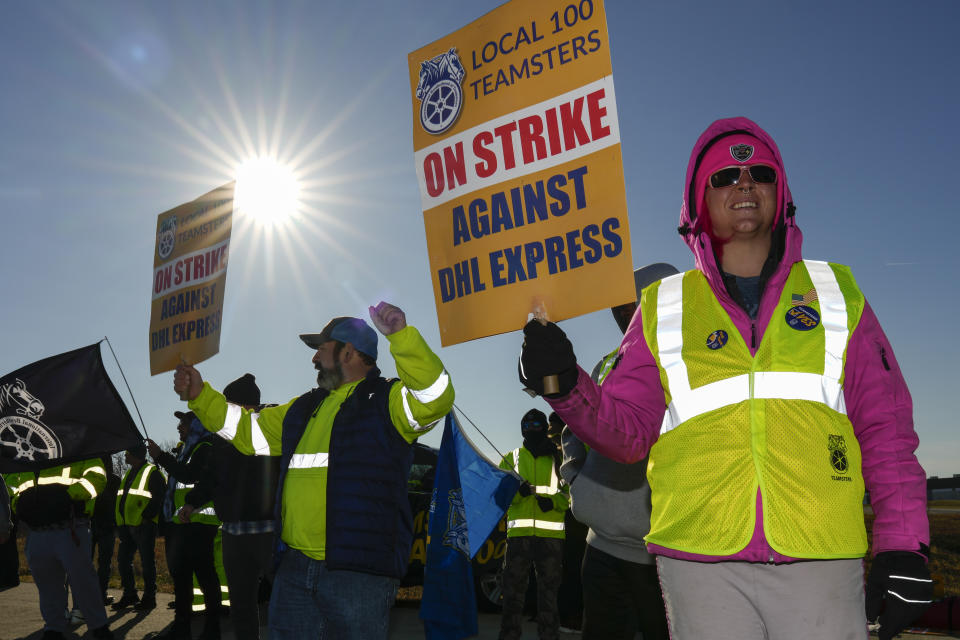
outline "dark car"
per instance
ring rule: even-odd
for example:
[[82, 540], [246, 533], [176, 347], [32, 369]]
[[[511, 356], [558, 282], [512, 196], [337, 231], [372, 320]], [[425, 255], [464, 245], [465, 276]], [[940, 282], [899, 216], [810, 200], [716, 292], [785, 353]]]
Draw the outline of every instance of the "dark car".
[[[429, 513], [438, 453], [436, 449], [419, 443], [414, 443], [414, 457], [408, 481], [408, 492], [413, 518], [413, 540], [407, 574], [402, 582], [402, 586], [422, 585], [426, 551], [426, 542]], [[506, 549], [506, 518], [502, 519], [472, 560], [477, 604], [480, 611], [495, 612], [500, 610], [502, 564]]]

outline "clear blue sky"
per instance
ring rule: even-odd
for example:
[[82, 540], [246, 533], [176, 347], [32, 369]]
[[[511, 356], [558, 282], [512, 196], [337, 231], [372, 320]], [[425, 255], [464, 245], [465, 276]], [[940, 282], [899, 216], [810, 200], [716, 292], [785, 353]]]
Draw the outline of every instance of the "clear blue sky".
[[[519, 332], [440, 349], [412, 149], [407, 54], [471, 21], [499, 4], [480, 0], [441, 2], [268, 2], [235, 0], [218, 2], [44, 2], [8, 4], [0, 22], [0, 207], [3, 223], [0, 288], [8, 310], [0, 317], [0, 372], [110, 336], [152, 438], [175, 439], [173, 411], [181, 408], [168, 375], [148, 376], [149, 299], [157, 214], [231, 180], [232, 166], [261, 149], [276, 148], [299, 167], [309, 212], [291, 233], [267, 235], [240, 220], [235, 221], [220, 353], [197, 368], [218, 388], [247, 371], [256, 374], [265, 401], [284, 402], [314, 385], [311, 355], [296, 334], [319, 330], [333, 315], [364, 315], [368, 304], [384, 299], [398, 304], [438, 350], [456, 384], [457, 403], [503, 452], [519, 443], [519, 416], [544, 402], [526, 397], [516, 379]], [[770, 131], [783, 152], [808, 257], [849, 264], [886, 330], [912, 390], [921, 461], [930, 476], [960, 473], [960, 436], [956, 416], [960, 260], [954, 246], [960, 234], [955, 156], [960, 146], [957, 27], [960, 7], [956, 0], [740, 3], [607, 1], [607, 8], [635, 266], [664, 261], [689, 269], [693, 258], [675, 231], [688, 154], [699, 133], [717, 117], [748, 115]], [[585, 369], [615, 346], [620, 336], [608, 310], [563, 322]], [[493, 458], [493, 452], [469, 426], [466, 432]], [[389, 358], [380, 358], [386, 373], [395, 372]], [[439, 431], [423, 439], [438, 446]]]

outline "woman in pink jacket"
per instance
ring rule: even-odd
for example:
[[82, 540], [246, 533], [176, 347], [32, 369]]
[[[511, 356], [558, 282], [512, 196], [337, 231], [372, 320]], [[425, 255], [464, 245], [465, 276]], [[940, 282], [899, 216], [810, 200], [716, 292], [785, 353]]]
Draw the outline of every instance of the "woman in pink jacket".
[[[672, 635], [674, 639], [867, 638], [867, 619], [879, 622], [881, 639], [892, 638], [928, 606], [932, 587], [926, 565], [929, 541], [924, 472], [913, 453], [919, 441], [913, 427], [911, 398], [887, 338], [846, 266], [802, 259], [802, 238], [779, 149], [766, 131], [744, 117], [715, 121], [698, 139], [689, 161], [679, 230], [696, 258], [696, 269], [664, 279], [648, 288], [621, 345], [617, 363], [600, 388], [576, 363], [571, 344], [556, 324], [528, 323], [520, 363], [521, 382], [542, 395], [542, 376], [558, 374], [561, 390], [546, 399], [579, 438], [612, 460], [628, 463], [647, 457], [653, 507], [647, 545], [657, 560]], [[872, 568], [864, 594], [862, 560], [867, 548], [862, 509], [865, 488], [875, 513]]]

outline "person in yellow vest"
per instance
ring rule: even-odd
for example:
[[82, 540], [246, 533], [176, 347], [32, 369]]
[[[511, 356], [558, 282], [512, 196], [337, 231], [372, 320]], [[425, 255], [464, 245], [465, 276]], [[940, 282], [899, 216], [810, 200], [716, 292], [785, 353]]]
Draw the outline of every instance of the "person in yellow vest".
[[174, 415], [178, 418], [178, 432], [184, 444], [176, 458], [163, 450], [153, 440], [147, 440], [148, 451], [157, 464], [167, 472], [169, 479], [164, 499], [163, 514], [165, 520], [166, 556], [169, 569], [174, 582], [175, 608], [174, 622], [157, 640], [190, 640], [190, 619], [193, 603], [193, 574], [196, 573], [204, 597], [205, 611], [203, 631], [200, 637], [204, 640], [220, 640], [221, 591], [219, 578], [214, 565], [214, 545], [220, 523], [215, 514], [212, 503], [206, 498], [212, 494], [204, 488], [215, 481], [212, 465], [212, 435], [205, 431], [193, 413], [176, 411]]
[[[214, 509], [222, 522], [222, 562], [230, 599], [230, 617], [237, 640], [259, 640], [261, 623], [258, 603], [262, 579], [269, 585], [274, 571], [275, 505], [280, 469], [280, 456], [244, 455], [223, 438], [215, 438], [213, 459], [218, 481], [213, 492]], [[259, 387], [253, 374], [247, 373], [225, 386], [223, 392], [225, 399], [245, 410], [257, 412], [262, 409]]]
[[548, 423], [546, 415], [538, 409], [530, 409], [521, 420], [522, 446], [506, 454], [501, 461], [500, 468], [517, 472], [524, 479], [507, 512], [507, 546], [504, 558], [503, 583], [503, 606], [499, 640], [518, 640], [521, 636], [522, 615], [531, 566], [535, 568], [537, 580], [538, 636], [540, 640], [556, 640], [559, 634], [558, 591], [561, 582], [565, 513], [568, 508], [568, 491], [558, 472], [559, 451], [548, 436]]
[[[654, 558], [648, 553], [643, 539], [649, 530], [650, 492], [646, 477], [646, 459], [627, 465], [612, 461], [585, 445], [566, 427], [562, 435], [563, 463], [559, 471], [570, 488], [570, 512], [590, 528], [575, 568], [582, 573], [583, 613], [582, 640], [632, 640], [639, 630], [645, 640], [669, 640], [665, 610]], [[664, 263], [655, 263], [634, 270], [634, 280], [637, 300], [612, 307], [611, 311], [621, 335], [625, 333], [635, 313], [642, 290], [651, 283], [677, 273], [676, 268]], [[615, 349], [596, 364], [590, 378], [602, 385], [617, 359], [619, 349]], [[568, 524], [568, 542], [571, 536]]]
[[[929, 539], [924, 472], [914, 454], [919, 441], [913, 427], [911, 399], [891, 346], [847, 266], [801, 258], [801, 235], [780, 152], [768, 133], [746, 117], [714, 122], [699, 138], [690, 157], [679, 230], [696, 257], [696, 269], [663, 279], [645, 289], [611, 371], [600, 387], [577, 365], [571, 343], [556, 324], [527, 323], [520, 365], [521, 382], [542, 395], [542, 376], [556, 373], [561, 391], [546, 399], [583, 442], [615, 461], [629, 463], [649, 455], [647, 471], [652, 503], [647, 549], [656, 556], [672, 639], [865, 638], [867, 620], [878, 622], [881, 640], [892, 638], [928, 606], [933, 589], [927, 566]], [[874, 514], [871, 572], [864, 591], [863, 557], [868, 547], [863, 515], [864, 488], [869, 490]]]
[[[112, 610], [120, 610], [132, 606], [139, 611], [149, 611], [156, 607], [156, 577], [155, 544], [158, 531], [158, 519], [163, 503], [166, 481], [161, 471], [153, 464], [146, 461], [146, 446], [139, 446], [126, 450], [125, 461], [128, 467], [120, 483], [115, 500], [115, 517], [119, 535], [118, 564], [123, 592], [121, 599], [112, 605]], [[140, 555], [144, 586], [143, 596], [138, 599], [133, 570], [133, 558], [136, 553]]]
[[68, 621], [63, 614], [67, 609], [67, 592], [64, 586], [68, 579], [76, 602], [94, 638], [110, 639], [114, 637], [108, 626], [107, 618], [91, 556], [91, 535], [85, 503], [98, 495], [106, 486], [106, 472], [99, 457], [40, 470], [5, 474], [4, 479], [12, 496], [12, 505], [20, 520], [28, 529], [25, 553], [32, 577], [39, 593], [40, 610], [44, 621], [43, 640], [64, 639]]
[[[114, 514], [115, 498], [120, 479], [114, 471], [112, 455], [101, 456], [101, 463], [106, 472], [106, 486], [95, 499], [88, 500], [85, 506], [85, 512], [90, 518], [91, 537], [92, 545], [91, 552], [96, 561], [98, 578], [102, 599], [105, 605], [113, 603], [114, 598], [106, 593], [112, 571], [116, 527]], [[85, 620], [74, 598], [73, 607], [69, 613], [72, 624], [79, 624]]]
[[255, 411], [244, 410], [207, 384], [195, 368], [181, 364], [174, 375], [174, 391], [186, 398], [205, 426], [246, 455], [281, 455], [277, 523], [279, 564], [271, 593], [268, 624], [270, 640], [297, 640], [322, 636], [339, 640], [386, 640], [389, 632], [389, 616], [399, 583], [407, 569], [412, 539], [412, 521], [407, 486], [415, 439], [432, 429], [452, 408], [455, 392], [449, 375], [416, 329], [407, 325], [405, 312], [393, 305], [383, 302], [368, 309], [372, 323], [387, 339], [400, 379], [384, 379], [377, 365], [377, 333], [361, 318], [336, 317], [319, 333], [301, 334], [300, 339], [312, 349], [318, 387], [282, 405]]

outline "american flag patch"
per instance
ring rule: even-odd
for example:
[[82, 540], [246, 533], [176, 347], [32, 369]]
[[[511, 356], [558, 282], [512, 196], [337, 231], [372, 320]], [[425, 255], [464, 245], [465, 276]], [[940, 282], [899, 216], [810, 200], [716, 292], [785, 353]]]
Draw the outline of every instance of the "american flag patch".
[[802, 305], [807, 305], [818, 299], [817, 294], [815, 289], [812, 289], [805, 294], [791, 294], [791, 303], [793, 306]]

